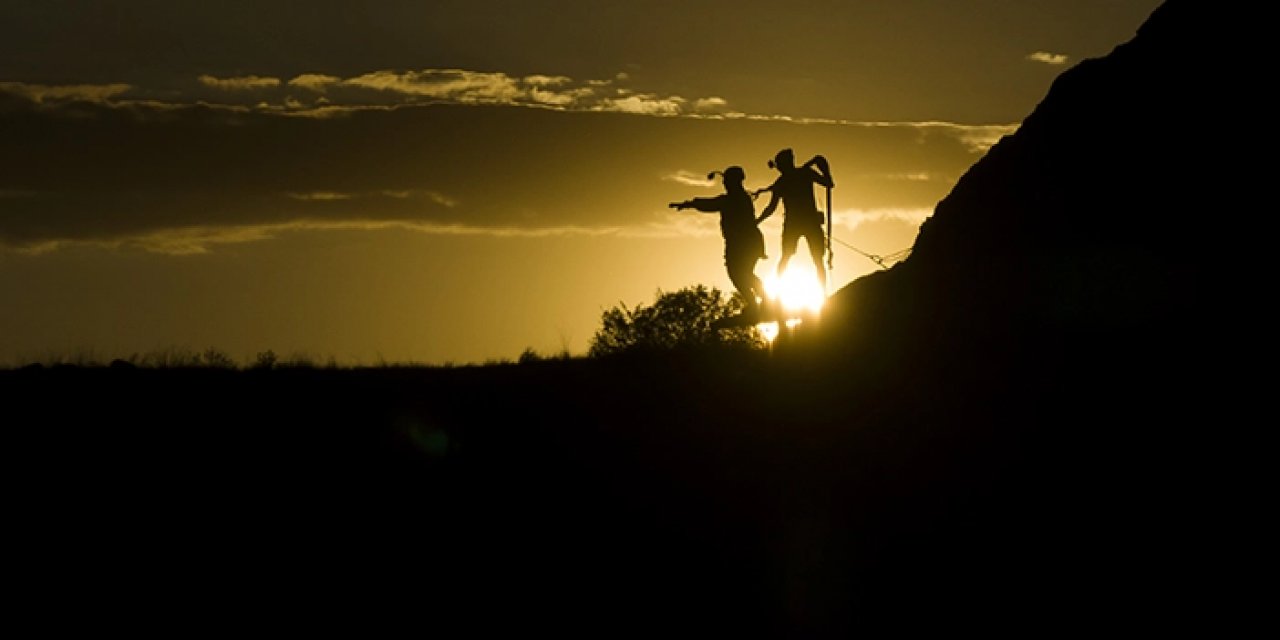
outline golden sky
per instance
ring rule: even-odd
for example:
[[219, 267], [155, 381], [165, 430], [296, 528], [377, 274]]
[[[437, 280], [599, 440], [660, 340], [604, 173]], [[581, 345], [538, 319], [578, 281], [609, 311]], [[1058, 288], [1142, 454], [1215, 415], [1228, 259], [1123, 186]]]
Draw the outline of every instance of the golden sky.
[[[1061, 71], [1129, 40], [1159, 0], [696, 2], [283, 2], [83, 2], [45, 0], [5, 2], [0, 15], [0, 281], [0, 365], [89, 352], [107, 358], [168, 348], [218, 348], [243, 361], [265, 349], [346, 363], [465, 363], [517, 357], [523, 350], [584, 352], [604, 308], [651, 301], [656, 292], [699, 283], [731, 291], [721, 260], [722, 244], [714, 215], [672, 211], [665, 203], [721, 192], [705, 173], [734, 164], [746, 168], [748, 189], [767, 185], [776, 174], [765, 163], [779, 148], [793, 147], [799, 160], [822, 153], [833, 165], [835, 238], [872, 254], [887, 254], [910, 247], [919, 224], [973, 162], [1032, 110]], [[876, 268], [873, 262], [837, 244], [832, 290]], [[777, 258], [781, 215], [763, 225], [770, 258], [756, 270], [763, 276]]]

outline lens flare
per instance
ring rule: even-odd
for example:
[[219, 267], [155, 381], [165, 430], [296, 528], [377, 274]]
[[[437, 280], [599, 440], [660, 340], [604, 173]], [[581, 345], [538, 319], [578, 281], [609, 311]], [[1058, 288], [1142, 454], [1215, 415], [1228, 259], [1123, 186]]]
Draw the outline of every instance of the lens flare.
[[767, 343], [772, 344], [777, 337], [779, 332], [779, 327], [777, 322], [766, 322], [757, 324], [756, 327], [761, 336]]

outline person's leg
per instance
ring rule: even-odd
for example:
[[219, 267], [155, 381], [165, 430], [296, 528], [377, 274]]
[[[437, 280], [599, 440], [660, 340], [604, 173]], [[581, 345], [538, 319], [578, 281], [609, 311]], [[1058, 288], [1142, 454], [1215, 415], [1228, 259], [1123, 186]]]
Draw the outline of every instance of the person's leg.
[[768, 299], [763, 281], [754, 273], [754, 264], [755, 260], [752, 260], [752, 267], [749, 273], [749, 281], [750, 287], [757, 299], [763, 302]]
[[780, 277], [784, 274], [790, 259], [796, 252], [800, 235], [794, 227], [784, 223], [781, 246], [781, 254], [776, 274]]
[[733, 256], [726, 259], [726, 265], [730, 279], [744, 303], [746, 312], [754, 312], [758, 305], [757, 295], [762, 297], [763, 286], [753, 272], [754, 258], [745, 258], [741, 256]]
[[774, 302], [770, 300], [765, 288], [763, 281], [754, 272], [754, 264], [755, 260], [751, 260], [753, 265], [748, 275], [749, 286], [753, 292], [755, 297], [759, 302], [757, 306], [758, 309], [767, 309], [771, 311], [774, 304]]
[[824, 263], [825, 251], [825, 237], [821, 227], [815, 227], [806, 233], [806, 242], [813, 262], [814, 268], [820, 284], [825, 293], [826, 289], [827, 275]]

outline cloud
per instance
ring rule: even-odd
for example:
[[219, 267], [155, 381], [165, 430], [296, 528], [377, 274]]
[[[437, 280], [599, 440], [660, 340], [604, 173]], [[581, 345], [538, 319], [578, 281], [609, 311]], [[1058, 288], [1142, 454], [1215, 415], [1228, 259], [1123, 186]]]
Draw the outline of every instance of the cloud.
[[620, 237], [652, 239], [675, 238], [698, 238], [721, 237], [717, 216], [709, 215], [697, 215], [689, 212], [679, 213], [665, 210], [649, 223], [640, 225], [632, 225], [619, 229], [617, 233]]
[[60, 85], [47, 85], [18, 82], [0, 82], [0, 91], [20, 96], [38, 104], [56, 101], [82, 101], [96, 103], [105, 103], [131, 90], [134, 86], [124, 83]]
[[921, 223], [933, 214], [933, 210], [926, 208], [898, 208], [894, 207], [880, 208], [852, 208], [836, 210], [833, 206], [833, 224], [853, 229], [864, 223], [893, 221], [916, 225]]
[[1059, 54], [1042, 51], [1036, 51], [1026, 56], [1027, 60], [1046, 64], [1054, 66], [1058, 66], [1066, 64], [1068, 60], [1068, 56], [1064, 54]]
[[662, 176], [663, 180], [675, 182], [688, 186], [705, 187], [710, 187], [715, 185], [714, 179], [707, 179], [705, 174], [700, 174], [684, 170], [679, 170], [674, 173]]
[[330, 201], [351, 200], [354, 196], [350, 194], [326, 191], [316, 191], [318, 192], [298, 193], [288, 193], [287, 196], [295, 200], [308, 201]]
[[[949, 176], [961, 175], [974, 160], [961, 138], [1012, 131], [1006, 125], [977, 127], [940, 122], [906, 123], [785, 120], [769, 117], [733, 119], [682, 113], [690, 119], [579, 116], [583, 108], [476, 109], [459, 102], [377, 105], [365, 103], [287, 110], [272, 96], [273, 106], [162, 103], [124, 98], [101, 104], [39, 104], [11, 99], [0, 112], [7, 135], [0, 139], [0, 249], [37, 252], [78, 245], [139, 249], [174, 254], [216, 250], [219, 245], [268, 239], [288, 230], [390, 228], [440, 234], [522, 237], [606, 234], [643, 237], [718, 235], [716, 215], [669, 215], [666, 203], [683, 197], [680, 190], [713, 188], [704, 171], [739, 162], [757, 168], [752, 187], [766, 178], [762, 162], [779, 138], [805, 153], [821, 150], [840, 170], [859, 160], [861, 178], [880, 181], [838, 194], [838, 202], [874, 211], [932, 205], [945, 195]], [[663, 97], [634, 93], [610, 98], [635, 100], [637, 110], [663, 112]], [[67, 136], [63, 109], [86, 116], [75, 124], [82, 135]], [[353, 99], [345, 90], [370, 90], [336, 85], [329, 91], [335, 101]], [[583, 88], [570, 81], [540, 82], [557, 91]], [[672, 99], [667, 113], [690, 103]], [[298, 88], [277, 88], [281, 100]], [[718, 120], [715, 126], [699, 126], [698, 120]]]
[[220, 78], [209, 75], [201, 75], [196, 79], [204, 86], [227, 91], [242, 91], [277, 87], [281, 85], [280, 79], [272, 77], [262, 77], [254, 75], [240, 77]]
[[951, 125], [946, 128], [953, 135], [972, 152], [976, 154], [984, 153], [1006, 136], [1015, 133], [1019, 125], [1012, 124], [1008, 125]]
[[583, 88], [566, 91], [549, 91], [538, 88], [532, 88], [529, 93], [530, 99], [535, 103], [547, 105], [562, 106], [568, 106], [589, 98], [595, 93], [591, 88]]
[[940, 121], [922, 121], [918, 122], [888, 121], [866, 122], [839, 120], [791, 119], [789, 121], [799, 124], [832, 124], [846, 126], [892, 129], [914, 130], [922, 134], [939, 133], [957, 140], [973, 154], [983, 154], [1003, 138], [1016, 132], [1021, 123], [972, 125]]
[[336, 76], [321, 74], [309, 73], [297, 76], [288, 81], [289, 86], [304, 88], [319, 93], [324, 93], [328, 88], [341, 82], [343, 80]]
[[[682, 115], [688, 102], [683, 97], [638, 93], [624, 87], [615, 87], [615, 96], [601, 96], [598, 92], [602, 87], [625, 81], [627, 74], [619, 74], [612, 79], [580, 81], [561, 75], [533, 74], [517, 77], [499, 72], [483, 72], [460, 69], [425, 69], [408, 71], [379, 70], [343, 79], [323, 74], [304, 74], [293, 79], [288, 84], [323, 92], [332, 100], [328, 110], [316, 114], [332, 115], [335, 107], [357, 108], [374, 102], [389, 106], [438, 102], [472, 105], [491, 105], [550, 108], [559, 110], [604, 111], [656, 116]], [[722, 98], [711, 97], [695, 100], [695, 109], [712, 112], [728, 104]]]
[[542, 87], [547, 86], [557, 86], [566, 84], [571, 82], [571, 78], [563, 76], [533, 75], [523, 77], [523, 84]]
[[675, 116], [681, 114], [683, 105], [688, 101], [678, 96], [662, 98], [649, 94], [637, 94], [619, 98], [604, 98], [591, 109], [598, 111], [613, 111], [632, 114], [658, 116]]
[[423, 199], [447, 208], [455, 207], [459, 204], [458, 200], [437, 191], [417, 189], [385, 189], [374, 192], [354, 193], [348, 193], [332, 191], [291, 192], [284, 194], [290, 199], [306, 202], [334, 202], [379, 196], [399, 200]]
[[727, 102], [725, 99], [718, 97], [709, 97], [707, 98], [701, 98], [694, 101], [694, 106], [695, 110], [702, 111], [715, 110], [727, 106]]
[[877, 177], [887, 180], [894, 181], [925, 182], [934, 179], [928, 172], [913, 172], [907, 173], [884, 174]]
[[407, 95], [450, 100], [465, 103], [503, 103], [514, 102], [527, 94], [520, 81], [502, 73], [490, 73], [451, 69], [429, 69], [421, 71], [398, 72], [385, 70], [369, 73], [342, 81], [344, 85], [398, 93]]
[[537, 106], [566, 109], [591, 98], [596, 91], [590, 86], [580, 86], [566, 76], [532, 75], [516, 78], [503, 73], [470, 71], [458, 69], [428, 69], [419, 71], [376, 71], [340, 81], [342, 87], [366, 89], [411, 98], [465, 104], [520, 106]]
[[597, 237], [604, 236], [653, 237], [658, 227], [639, 227], [632, 229], [610, 226], [597, 227], [569, 225], [547, 227], [479, 226], [454, 223], [438, 223], [398, 220], [383, 221], [358, 219], [340, 220], [309, 220], [303, 219], [284, 223], [225, 226], [194, 226], [100, 239], [58, 239], [29, 244], [16, 249], [19, 254], [34, 256], [74, 247], [89, 247], [112, 250], [133, 250], [172, 256], [189, 256], [209, 254], [219, 246], [272, 240], [286, 234], [304, 232], [365, 231], [399, 230], [441, 236], [477, 236], [505, 238]]
[[458, 206], [459, 202], [456, 200], [436, 192], [427, 192], [427, 197], [432, 201], [445, 207], [452, 208]]
[[[0, 88], [36, 101], [69, 95], [102, 102], [111, 97], [111, 105], [134, 109], [143, 118], [159, 111], [192, 106], [232, 114], [255, 112], [298, 118], [330, 120], [362, 112], [385, 111], [436, 104], [503, 106], [547, 109], [556, 111], [611, 112], [654, 117], [675, 117], [860, 127], [906, 128], [952, 136], [975, 154], [981, 154], [1017, 128], [1017, 124], [973, 125], [944, 122], [871, 122], [795, 116], [787, 114], [753, 114], [727, 110], [728, 101], [718, 96], [692, 98], [641, 92], [619, 85], [631, 79], [625, 72], [608, 79], [579, 81], [565, 75], [529, 74], [518, 77], [499, 72], [481, 72], [462, 69], [427, 69], [412, 71], [379, 70], [346, 78], [322, 73], [304, 73], [284, 83], [273, 77], [248, 76], [231, 78], [199, 77], [203, 85], [221, 90], [215, 102], [176, 98], [169, 103], [126, 99], [119, 95], [134, 88], [126, 84], [52, 86], [0, 83]], [[314, 100], [299, 99], [287, 90], [301, 90], [322, 95]]]

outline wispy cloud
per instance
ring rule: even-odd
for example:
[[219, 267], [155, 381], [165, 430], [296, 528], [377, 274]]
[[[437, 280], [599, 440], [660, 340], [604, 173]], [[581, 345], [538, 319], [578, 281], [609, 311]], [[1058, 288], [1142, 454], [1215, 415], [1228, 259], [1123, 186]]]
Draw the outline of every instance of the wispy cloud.
[[26, 255], [40, 255], [74, 247], [91, 247], [115, 250], [136, 250], [172, 256], [191, 256], [211, 253], [217, 246], [272, 240], [286, 234], [302, 232], [369, 231], [400, 230], [440, 236], [476, 236], [507, 238], [594, 237], [616, 235], [632, 237], [649, 237], [654, 228], [605, 226], [596, 227], [572, 225], [543, 227], [495, 226], [494, 227], [414, 221], [383, 221], [353, 219], [349, 220], [300, 220], [283, 223], [227, 226], [197, 226], [168, 229], [107, 239], [61, 239], [33, 243], [17, 248], [16, 252]]
[[620, 228], [618, 232], [619, 237], [649, 239], [688, 238], [721, 238], [722, 234], [719, 225], [718, 216], [701, 214], [689, 211], [679, 212], [664, 210], [645, 225], [637, 224]]
[[630, 76], [624, 72], [618, 72], [613, 78], [605, 79], [595, 79], [589, 80], [585, 83], [590, 86], [601, 87], [612, 85], [616, 82], [620, 82], [628, 80]]
[[1046, 64], [1054, 66], [1058, 66], [1066, 64], [1069, 59], [1067, 55], [1047, 52], [1043, 51], [1036, 51], [1026, 56], [1027, 60]]
[[920, 208], [875, 208], [867, 209], [861, 208], [839, 209], [833, 208], [833, 224], [846, 229], [853, 230], [866, 223], [892, 221], [912, 225], [919, 225], [933, 214], [932, 209]]
[[1010, 124], [1008, 125], [951, 125], [946, 128], [963, 144], [973, 153], [984, 153], [1003, 138], [1016, 132], [1019, 124]]
[[[991, 146], [1017, 129], [1017, 124], [972, 125], [937, 121], [915, 122], [859, 121], [780, 114], [752, 114], [729, 110], [729, 101], [717, 96], [688, 99], [681, 96], [637, 92], [620, 84], [631, 79], [623, 72], [610, 79], [580, 81], [563, 75], [533, 74], [517, 77], [499, 72], [481, 72], [458, 69], [429, 69], [414, 71], [381, 70], [346, 78], [320, 73], [301, 74], [283, 83], [275, 77], [250, 76], [221, 78], [205, 75], [198, 78], [204, 86], [220, 89], [227, 102], [198, 101], [163, 103], [122, 98], [121, 94], [136, 88], [126, 84], [50, 86], [0, 82], [0, 90], [23, 95], [34, 101], [61, 99], [93, 100], [119, 106], [144, 106], [157, 109], [197, 105], [206, 109], [225, 109], [234, 113], [255, 112], [300, 118], [329, 119], [372, 110], [389, 110], [440, 103], [542, 108], [563, 111], [612, 112], [643, 116], [779, 122], [803, 125], [910, 128], [953, 136], [974, 154], [985, 153]], [[1052, 64], [1066, 56], [1040, 52], [1035, 55]], [[304, 91], [301, 96], [285, 93], [291, 89]], [[247, 96], [237, 103], [238, 93]]]
[[333, 202], [346, 201], [361, 198], [381, 197], [392, 198], [398, 200], [423, 199], [447, 208], [453, 208], [459, 204], [458, 200], [449, 196], [436, 191], [420, 189], [386, 189], [374, 192], [355, 193], [332, 191], [289, 192], [284, 195], [291, 199], [306, 202]]
[[292, 192], [287, 194], [292, 199], [303, 201], [336, 201], [349, 200], [355, 197], [351, 194], [327, 191], [315, 191], [317, 192], [296, 193]]
[[53, 85], [32, 84], [20, 82], [0, 82], [0, 91], [20, 96], [38, 104], [55, 101], [84, 101], [96, 103], [105, 103], [133, 89], [132, 85], [123, 83], [101, 84]]
[[238, 77], [220, 78], [209, 75], [201, 75], [196, 79], [204, 86], [227, 91], [240, 91], [278, 87], [282, 84], [279, 78], [271, 77], [263, 77], [254, 75]]
[[714, 186], [714, 180], [707, 179], [706, 174], [700, 174], [684, 170], [678, 170], [676, 172], [662, 176], [663, 180], [675, 182], [689, 186], [704, 187]]
[[[122, 95], [139, 88], [126, 84], [43, 85], [0, 81], [0, 91], [20, 95], [36, 103], [79, 100], [152, 111], [170, 110], [191, 106], [234, 113], [258, 112], [298, 118], [329, 119], [366, 111], [383, 111], [439, 103], [543, 108], [562, 111], [613, 112], [644, 116], [782, 122], [801, 125], [832, 125], [866, 127], [905, 127], [945, 133], [959, 139], [972, 153], [984, 153], [1002, 137], [1015, 131], [1018, 124], [974, 125], [944, 122], [873, 122], [799, 116], [787, 114], [752, 114], [729, 110], [729, 101], [717, 96], [692, 98], [637, 92], [620, 84], [631, 80], [625, 72], [608, 79], [579, 81], [563, 75], [533, 74], [516, 77], [500, 72], [481, 72], [458, 69], [427, 69], [415, 71], [380, 70], [347, 78], [321, 73], [305, 73], [283, 82], [279, 78], [254, 75], [224, 78], [202, 75], [198, 79], [203, 86], [219, 90], [219, 99], [212, 101], [178, 97], [165, 102], [132, 98]], [[1040, 52], [1034, 55], [1053, 65], [1066, 56]], [[300, 95], [291, 95], [290, 90], [304, 92]]]
[[415, 198], [423, 198], [447, 208], [454, 208], [460, 204], [458, 200], [454, 198], [436, 191], [416, 189], [407, 189], [403, 190], [384, 190], [378, 193], [383, 196], [403, 200]]
[[885, 174], [874, 176], [882, 179], [892, 181], [925, 182], [935, 179], [928, 172], [912, 172], [910, 173], [901, 173]]

